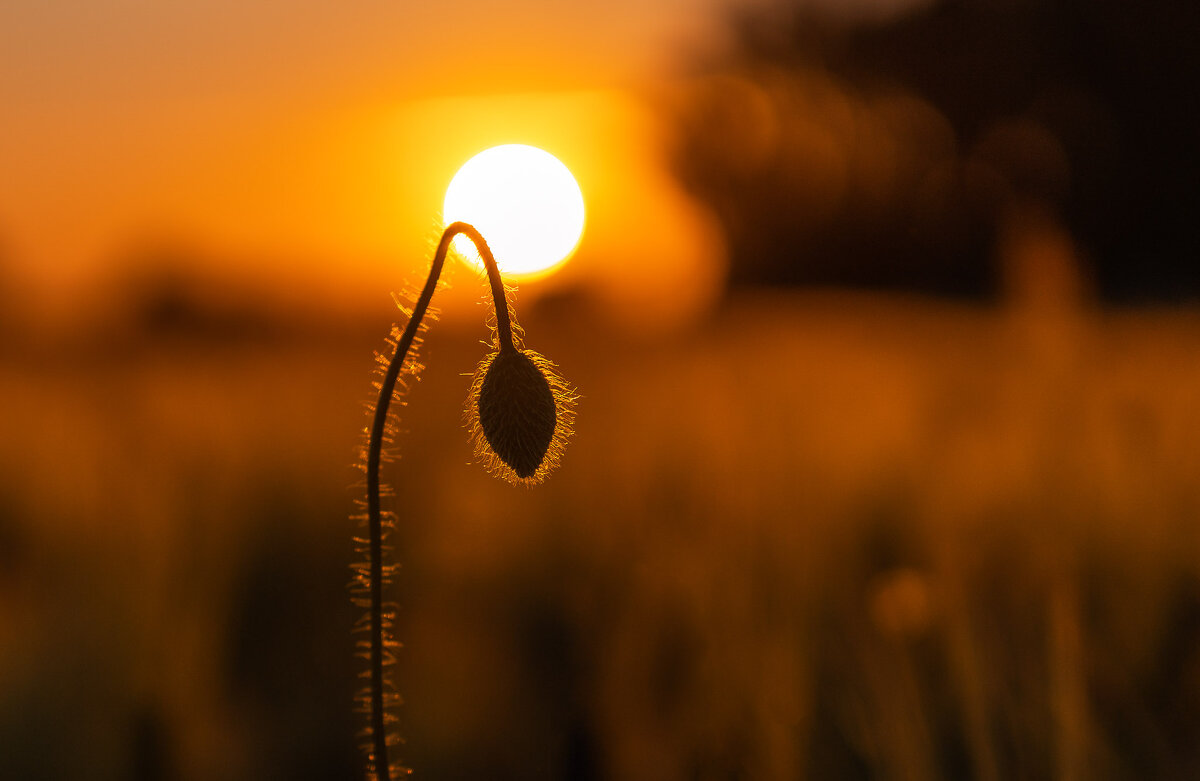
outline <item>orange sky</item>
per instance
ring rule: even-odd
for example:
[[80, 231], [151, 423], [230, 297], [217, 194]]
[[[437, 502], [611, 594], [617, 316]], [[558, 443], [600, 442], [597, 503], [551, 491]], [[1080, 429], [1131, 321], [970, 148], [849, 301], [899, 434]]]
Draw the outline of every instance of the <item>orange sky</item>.
[[384, 279], [410, 277], [425, 264], [445, 186], [460, 164], [486, 146], [514, 141], [542, 146], [566, 162], [581, 183], [589, 211], [587, 232], [565, 280], [589, 283], [639, 310], [665, 285], [684, 289], [667, 309], [692, 309], [720, 283], [720, 253], [710, 225], [662, 170], [655, 113], [641, 96], [661, 82], [685, 47], [711, 44], [719, 28], [721, 0], [484, 3], [459, 0], [437, 3], [362, 2], [347, 6], [313, 2], [53, 2], [9, 0], [0, 9], [0, 259], [10, 273], [52, 297], [79, 296], [133, 246], [160, 240], [184, 242], [215, 258], [262, 264], [239, 272], [277, 275], [273, 262], [293, 264], [289, 278], [366, 291]]

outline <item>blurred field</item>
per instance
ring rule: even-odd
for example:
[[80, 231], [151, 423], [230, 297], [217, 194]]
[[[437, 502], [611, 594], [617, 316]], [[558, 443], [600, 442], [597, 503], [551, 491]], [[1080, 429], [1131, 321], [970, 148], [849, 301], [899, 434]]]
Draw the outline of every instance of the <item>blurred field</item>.
[[[1020, 779], [1191, 778], [1200, 775], [1200, 408], [1200, 312], [966, 306], [900, 298], [782, 293], [735, 298], [711, 323], [663, 344], [629, 341], [559, 305], [523, 311], [530, 346], [551, 356], [582, 392], [576, 436], [558, 473], [536, 491], [510, 489], [470, 463], [459, 411], [483, 332], [435, 324], [422, 357], [429, 366], [404, 411], [403, 457], [390, 476], [401, 496], [403, 757], [422, 779]], [[352, 779], [358, 771], [349, 578], [353, 460], [372, 363], [388, 324], [380, 320], [316, 340], [285, 335], [132, 337], [120, 344], [89, 334], [53, 353], [6, 351], [0, 370], [0, 779]]]

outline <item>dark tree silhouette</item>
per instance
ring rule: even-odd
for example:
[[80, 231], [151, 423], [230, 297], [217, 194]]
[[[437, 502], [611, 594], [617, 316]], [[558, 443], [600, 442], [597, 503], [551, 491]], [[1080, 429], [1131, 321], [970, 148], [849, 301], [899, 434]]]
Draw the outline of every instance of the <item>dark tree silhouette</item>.
[[911, 289], [960, 295], [989, 295], [998, 283], [996, 232], [1028, 207], [1051, 215], [1070, 232], [1102, 295], [1111, 300], [1181, 300], [1200, 295], [1200, 241], [1193, 225], [1200, 160], [1200, 103], [1195, 90], [1200, 81], [1200, 5], [1163, 0], [1129, 3], [1116, 0], [948, 0], [885, 20], [857, 21], [823, 15], [809, 3], [787, 3], [741, 13], [732, 19], [734, 47], [695, 65], [697, 79], [675, 107], [674, 165], [683, 184], [715, 211], [730, 240], [733, 284], [842, 284]]

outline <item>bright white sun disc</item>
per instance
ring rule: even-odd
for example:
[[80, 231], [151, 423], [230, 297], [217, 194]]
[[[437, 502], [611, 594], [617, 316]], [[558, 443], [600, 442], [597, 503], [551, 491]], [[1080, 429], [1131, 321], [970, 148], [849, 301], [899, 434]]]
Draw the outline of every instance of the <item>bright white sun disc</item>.
[[[569, 258], [580, 240], [584, 224], [584, 205], [579, 185], [565, 165], [552, 155], [538, 148], [520, 144], [509, 144], [491, 148], [479, 153], [462, 166], [449, 185], [444, 202], [445, 225], [458, 221], [470, 223], [481, 233], [491, 249], [501, 270], [509, 274], [525, 275], [545, 272]], [[481, 261], [471, 241], [459, 235], [452, 246], [461, 254], [481, 266]]]

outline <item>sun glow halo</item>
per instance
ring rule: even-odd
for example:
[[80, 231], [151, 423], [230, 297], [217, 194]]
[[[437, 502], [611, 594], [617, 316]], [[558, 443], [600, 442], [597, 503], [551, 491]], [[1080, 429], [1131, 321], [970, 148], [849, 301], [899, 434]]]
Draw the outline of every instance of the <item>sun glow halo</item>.
[[[447, 189], [444, 204], [444, 220], [447, 225], [456, 221], [468, 222], [478, 229], [490, 246], [501, 270], [508, 274], [525, 276], [542, 275], [558, 267], [571, 256], [579, 242], [584, 224], [584, 203], [579, 185], [565, 165], [552, 155], [538, 148], [520, 144], [508, 144], [490, 148], [476, 155], [461, 167]], [[482, 261], [469, 240], [459, 235], [452, 246], [459, 254], [481, 267]]]

